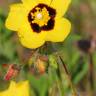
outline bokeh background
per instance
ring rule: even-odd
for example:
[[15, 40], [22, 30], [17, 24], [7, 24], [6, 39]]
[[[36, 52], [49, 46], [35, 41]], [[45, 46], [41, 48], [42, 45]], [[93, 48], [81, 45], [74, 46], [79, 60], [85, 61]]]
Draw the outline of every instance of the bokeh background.
[[[58, 44], [58, 50], [62, 52], [64, 61], [65, 61], [69, 71], [72, 78], [72, 81], [77, 91], [80, 96], [96, 96], [96, 50], [95, 52], [96, 46], [96, 0], [72, 0], [72, 2], [66, 15], [64, 16], [67, 18], [71, 21], [72, 25], [72, 29], [70, 34], [64, 42]], [[9, 5], [15, 2], [20, 2], [20, 0], [0, 0], [0, 89], [1, 91], [7, 88], [9, 84], [9, 81], [4, 81], [3, 79], [7, 69], [5, 65], [3, 67], [3, 64], [23, 64], [29, 57], [31, 50], [24, 48], [20, 43], [18, 39], [18, 36], [14, 33], [16, 32], [12, 32], [6, 28], [4, 24], [9, 11]], [[61, 91], [62, 90], [57, 91], [58, 89], [57, 85], [60, 83], [56, 82], [56, 74], [53, 72], [49, 72], [49, 74], [41, 76], [35, 78], [32, 74], [27, 74], [22, 71], [22, 73], [19, 77], [20, 80], [26, 79], [22, 76], [29, 78], [31, 89], [31, 96], [62, 96], [59, 91]], [[62, 91], [63, 91], [65, 95], [63, 96], [72, 96], [71, 93], [71, 88], [69, 88], [69, 84], [68, 80], [64, 74], [63, 82], [63, 86]], [[14, 21], [12, 22], [15, 22], [15, 18]], [[47, 94], [50, 93], [49, 95]]]

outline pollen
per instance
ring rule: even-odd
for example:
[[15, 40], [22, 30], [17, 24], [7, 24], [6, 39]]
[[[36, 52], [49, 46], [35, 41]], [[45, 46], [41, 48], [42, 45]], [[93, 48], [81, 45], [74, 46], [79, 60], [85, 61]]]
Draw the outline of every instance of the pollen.
[[33, 20], [32, 23], [36, 23], [37, 24], [41, 27], [45, 25], [47, 25], [47, 24], [51, 17], [50, 18], [49, 13], [46, 8], [47, 7], [45, 7], [41, 9], [37, 7], [36, 10], [36, 12], [32, 13], [31, 14]]
[[38, 19], [42, 19], [42, 17], [43, 17], [41, 13], [38, 13], [37, 16]]

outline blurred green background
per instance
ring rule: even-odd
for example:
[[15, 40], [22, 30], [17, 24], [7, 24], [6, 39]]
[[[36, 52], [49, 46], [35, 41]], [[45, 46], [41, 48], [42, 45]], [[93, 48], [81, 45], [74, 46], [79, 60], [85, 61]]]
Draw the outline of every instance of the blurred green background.
[[[72, 25], [72, 29], [70, 34], [64, 42], [58, 44], [58, 47], [57, 47], [60, 52], [62, 52], [64, 61], [66, 64], [71, 75], [73, 84], [76, 86], [77, 91], [80, 96], [96, 96], [96, 51], [95, 52], [96, 46], [95, 48], [96, 44], [96, 0], [72, 0], [72, 2], [67, 13], [65, 17], [69, 19], [71, 21]], [[9, 81], [4, 81], [3, 79], [6, 72], [6, 68], [3, 68], [3, 64], [20, 64], [27, 60], [29, 57], [31, 50], [25, 48], [19, 43], [18, 36], [14, 33], [16, 32], [12, 32], [6, 28], [4, 24], [9, 11], [9, 5], [15, 2], [20, 2], [20, 0], [0, 0], [0, 89], [3, 90], [7, 88], [9, 83]], [[65, 74], [64, 73], [62, 84], [61, 86], [60, 85], [57, 79], [56, 73], [53, 68], [48, 74], [38, 77], [35, 78], [32, 74], [27, 74], [23, 72], [22, 73], [19, 78], [20, 78], [20, 80], [24, 79], [23, 76], [28, 78], [30, 82], [31, 90], [31, 96], [63, 96], [61, 91], [63, 91], [64, 95], [65, 96], [73, 96], [71, 95], [70, 95], [72, 90], [71, 89], [69, 86], [68, 78], [67, 78]], [[59, 91], [59, 87], [61, 87], [62, 87], [60, 90]], [[93, 94], [90, 93], [94, 92], [93, 93]]]

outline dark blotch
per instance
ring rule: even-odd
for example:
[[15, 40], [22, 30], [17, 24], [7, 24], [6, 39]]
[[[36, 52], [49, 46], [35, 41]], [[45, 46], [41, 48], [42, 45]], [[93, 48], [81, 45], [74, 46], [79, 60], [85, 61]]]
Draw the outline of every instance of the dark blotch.
[[43, 26], [42, 29], [43, 30], [48, 31], [53, 29], [54, 27], [55, 20], [54, 19], [50, 19], [47, 24], [47, 26]]
[[41, 27], [39, 27], [39, 25], [35, 23], [31, 23], [31, 26], [34, 32], [40, 33], [41, 31]]

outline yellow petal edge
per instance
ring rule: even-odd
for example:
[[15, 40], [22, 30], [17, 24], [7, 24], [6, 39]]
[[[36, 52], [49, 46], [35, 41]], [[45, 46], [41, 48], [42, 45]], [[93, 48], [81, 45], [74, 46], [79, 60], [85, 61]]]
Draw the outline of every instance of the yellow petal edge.
[[12, 80], [8, 89], [2, 92], [0, 92], [0, 96], [29, 96], [29, 82], [27, 81], [25, 81], [17, 83], [13, 81]]

